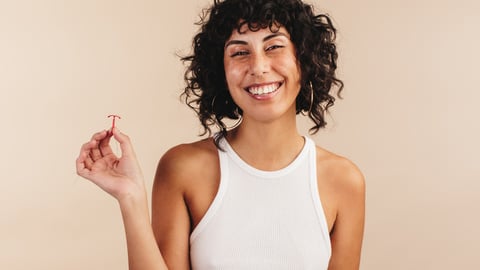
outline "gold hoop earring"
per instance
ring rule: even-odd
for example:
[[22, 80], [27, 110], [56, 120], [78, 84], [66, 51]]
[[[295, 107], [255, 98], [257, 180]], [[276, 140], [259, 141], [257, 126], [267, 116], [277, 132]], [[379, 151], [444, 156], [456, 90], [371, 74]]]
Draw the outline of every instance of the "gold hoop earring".
[[312, 113], [311, 112], [313, 106], [314, 96], [314, 91], [312, 82], [310, 80], [309, 84], [310, 90], [310, 104], [309, 108], [308, 113]]
[[211, 106], [212, 111], [216, 110], [214, 108], [215, 101], [217, 96], [213, 96], [215, 97], [212, 99]]
[[310, 115], [313, 105], [314, 94], [313, 85], [311, 81], [309, 82], [310, 96], [310, 103], [308, 111], [304, 109], [301, 110], [301, 114], [305, 116], [308, 116], [309, 113]]
[[239, 126], [241, 123], [243, 119], [244, 118], [240, 116], [238, 120], [231, 126], [230, 126], [226, 129], [231, 130]]

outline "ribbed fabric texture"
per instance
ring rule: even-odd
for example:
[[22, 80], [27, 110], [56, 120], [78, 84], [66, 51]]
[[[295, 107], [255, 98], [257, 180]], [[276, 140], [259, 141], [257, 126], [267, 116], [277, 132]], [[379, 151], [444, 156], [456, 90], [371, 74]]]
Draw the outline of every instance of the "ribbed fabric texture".
[[285, 269], [318, 270], [327, 269], [331, 253], [330, 238], [317, 187], [315, 146], [312, 140], [306, 137], [304, 148], [294, 161], [285, 168], [275, 171], [262, 171], [252, 167], [242, 160], [233, 150], [225, 139], [220, 142], [225, 152], [219, 151], [221, 178], [218, 192], [208, 211], [190, 236], [190, 250], [192, 270], [226, 270], [247, 269], [278, 270]]

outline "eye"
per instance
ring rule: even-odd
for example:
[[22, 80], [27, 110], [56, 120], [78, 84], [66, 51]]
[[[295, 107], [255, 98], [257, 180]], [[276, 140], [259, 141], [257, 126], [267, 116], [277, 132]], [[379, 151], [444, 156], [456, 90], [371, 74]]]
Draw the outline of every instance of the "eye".
[[267, 46], [266, 51], [269, 51], [274, 50], [279, 48], [283, 48], [285, 46], [279, 45], [273, 45], [268, 47]]
[[242, 56], [248, 55], [249, 53], [250, 52], [244, 50], [242, 51], [236, 51], [230, 54], [231, 57]]

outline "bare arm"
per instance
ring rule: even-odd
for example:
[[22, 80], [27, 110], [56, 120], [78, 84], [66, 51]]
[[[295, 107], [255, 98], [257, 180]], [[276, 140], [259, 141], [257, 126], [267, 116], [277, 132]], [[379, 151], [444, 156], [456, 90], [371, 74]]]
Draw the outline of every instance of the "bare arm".
[[365, 207], [365, 184], [363, 175], [360, 172], [353, 164], [350, 164], [342, 168], [342, 172], [339, 176], [337, 189], [338, 193], [338, 206], [337, 215], [333, 229], [331, 233], [332, 255], [328, 270], [359, 270], [362, 241], [364, 229]]
[[167, 267], [157, 246], [150, 222], [146, 192], [144, 184], [144, 180], [129, 138], [114, 128], [113, 136], [120, 144], [122, 153], [121, 157], [117, 157], [112, 151], [109, 144], [112, 134], [106, 131], [99, 132], [94, 135], [91, 140], [82, 146], [80, 154], [76, 161], [77, 173], [81, 176], [91, 181], [111, 195], [116, 198], [120, 206], [126, 234], [129, 266], [129, 270], [165, 270]]
[[191, 221], [185, 197], [186, 188], [191, 184], [190, 179], [197, 177], [199, 175], [192, 172], [198, 164], [198, 160], [190, 158], [192, 154], [187, 145], [180, 145], [168, 151], [162, 158], [159, 163], [156, 174], [152, 192], [152, 225], [157, 243], [162, 253], [169, 268], [173, 269], [186, 270], [190, 269], [189, 246], [189, 239], [191, 228]]
[[148, 205], [146, 199], [135, 200], [134, 198], [130, 200], [124, 200], [120, 202], [120, 206], [125, 229], [127, 244], [129, 267], [130, 270], [143, 270], [152, 269], [159, 270], [168, 269], [163, 259], [155, 239], [150, 222]]

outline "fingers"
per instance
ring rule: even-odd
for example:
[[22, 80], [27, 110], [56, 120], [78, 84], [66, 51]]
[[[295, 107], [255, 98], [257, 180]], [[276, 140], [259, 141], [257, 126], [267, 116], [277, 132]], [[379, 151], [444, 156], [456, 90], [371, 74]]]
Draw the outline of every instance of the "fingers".
[[93, 160], [91, 158], [87, 149], [90, 147], [91, 142], [88, 142], [82, 146], [80, 153], [77, 159], [76, 160], [76, 164], [77, 174], [83, 177], [87, 177], [89, 173], [91, 170], [93, 164]]
[[92, 160], [95, 161], [102, 158], [102, 154], [99, 147], [99, 141], [103, 140], [105, 137], [106, 136], [105, 131], [103, 131], [94, 134], [91, 139], [91, 146], [89, 154]]
[[113, 135], [110, 131], [105, 131], [107, 132], [107, 136], [99, 142], [99, 149], [102, 155], [105, 156], [113, 154], [112, 148], [110, 146], [110, 140]]
[[109, 140], [111, 136], [109, 135], [107, 131], [102, 131], [94, 134], [89, 142], [85, 143], [81, 148], [80, 153], [76, 161], [77, 173], [83, 177], [87, 177], [96, 161], [104, 157], [103, 155], [113, 153], [108, 145]]
[[117, 128], [113, 128], [112, 131], [114, 138], [120, 143], [120, 147], [122, 152], [122, 155], [127, 156], [135, 156], [135, 154], [129, 137], [126, 135], [120, 132]]
[[119, 142], [122, 154], [124, 156], [135, 158], [135, 154], [129, 138], [129, 137], [115, 128], [110, 131], [102, 131], [94, 134], [89, 142], [85, 143], [81, 148], [80, 153], [76, 161], [77, 174], [88, 179], [90, 179], [92, 175], [92, 168], [99, 168], [96, 164], [104, 164], [102, 163], [111, 164], [117, 159], [110, 146], [110, 140], [112, 136]]

